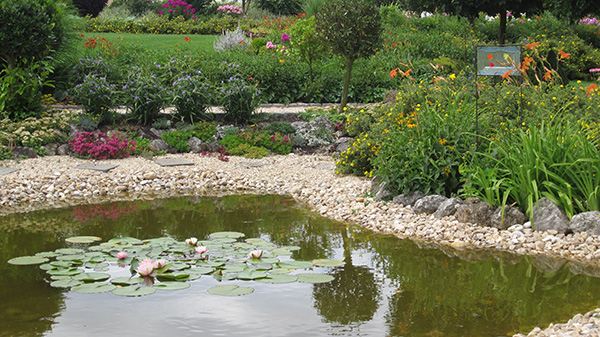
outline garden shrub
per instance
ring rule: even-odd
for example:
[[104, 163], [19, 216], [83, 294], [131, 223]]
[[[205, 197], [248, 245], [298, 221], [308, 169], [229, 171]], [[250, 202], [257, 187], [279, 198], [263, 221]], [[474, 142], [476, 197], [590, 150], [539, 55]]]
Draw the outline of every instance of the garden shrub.
[[188, 144], [188, 140], [192, 137], [192, 131], [176, 130], [162, 132], [161, 137], [167, 144], [173, 148], [179, 153], [186, 153], [190, 151], [190, 148]]
[[275, 15], [293, 15], [302, 13], [302, 0], [254, 0], [255, 5], [259, 8], [266, 10]]
[[100, 12], [104, 9], [107, 3], [107, 0], [72, 0], [72, 3], [78, 11], [80, 16], [84, 17], [86, 16], [97, 17]]
[[153, 74], [149, 75], [142, 72], [141, 69], [132, 68], [127, 81], [122, 88], [124, 96], [124, 102], [128, 110], [136, 121], [144, 125], [148, 125], [152, 123], [170, 99], [167, 95], [168, 91], [160, 82], [160, 80]]
[[48, 113], [38, 118], [30, 117], [18, 122], [14, 122], [8, 119], [0, 119], [0, 130], [5, 132], [0, 132], [0, 144], [9, 145], [27, 146], [35, 148], [52, 143], [60, 143], [65, 141], [65, 135], [70, 131], [70, 124], [73, 118], [73, 114], [65, 110], [63, 111], [56, 111]]
[[290, 136], [294, 135], [296, 130], [295, 129], [290, 123], [284, 122], [273, 122], [269, 124], [262, 128], [262, 131], [265, 132], [272, 134], [278, 133], [278, 134]]
[[93, 74], [91, 74], [84, 77], [83, 82], [75, 87], [76, 98], [82, 106], [87, 115], [98, 117], [98, 124], [113, 121], [113, 113], [112, 109], [116, 107], [117, 103], [116, 85], [108, 82], [105, 77], [103, 77]]
[[73, 139], [69, 141], [69, 145], [71, 145], [74, 152], [80, 156], [99, 160], [104, 159], [117, 159], [129, 157], [130, 153], [135, 150], [135, 142], [113, 136], [109, 137], [104, 133], [82, 132], [78, 132]]
[[245, 48], [250, 42], [248, 38], [247, 39], [244, 32], [239, 25], [235, 31], [223, 31], [221, 36], [217, 38], [213, 45], [215, 51], [223, 52], [224, 51], [229, 51], [235, 49]]
[[[115, 0], [109, 8], [117, 7], [121, 7], [125, 9], [135, 16], [140, 16], [149, 11], [151, 11], [155, 9], [154, 1], [150, 0]], [[122, 17], [123, 20], [127, 17]]]
[[231, 154], [237, 153], [240, 151], [246, 151], [240, 149], [250, 149], [255, 150], [254, 147], [266, 149], [277, 154], [288, 154], [291, 152], [294, 141], [293, 137], [285, 135], [283, 136], [277, 133], [270, 135], [266, 132], [247, 131], [232, 135], [226, 135], [219, 143]]
[[211, 104], [213, 100], [212, 91], [206, 79], [199, 70], [195, 74], [191, 75], [183, 76], [175, 80], [172, 84], [174, 90], [173, 97], [173, 104], [176, 110], [176, 116], [183, 121], [193, 123], [200, 120], [207, 120], [212, 118], [208, 112], [208, 108]]
[[255, 84], [248, 82], [242, 78], [236, 77], [230, 77], [220, 90], [222, 106], [225, 112], [225, 120], [233, 122], [237, 124], [249, 122], [251, 117], [255, 111], [260, 105], [260, 99], [259, 97], [260, 91]]

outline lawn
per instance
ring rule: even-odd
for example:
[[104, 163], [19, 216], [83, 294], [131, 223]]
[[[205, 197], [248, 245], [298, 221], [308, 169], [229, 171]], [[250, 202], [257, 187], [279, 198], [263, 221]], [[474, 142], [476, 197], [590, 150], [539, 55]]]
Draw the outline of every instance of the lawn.
[[[184, 35], [162, 34], [138, 34], [116, 33], [82, 33], [84, 42], [78, 46], [83, 50], [85, 47], [85, 43], [91, 39], [101, 40], [103, 38], [110, 42], [124, 46], [140, 46], [145, 50], [149, 51], [154, 50], [158, 50], [180, 46], [187, 45], [191, 50], [199, 52], [213, 52], [213, 43], [216, 39], [216, 36], [210, 35]], [[189, 36], [189, 42], [184, 39]]]

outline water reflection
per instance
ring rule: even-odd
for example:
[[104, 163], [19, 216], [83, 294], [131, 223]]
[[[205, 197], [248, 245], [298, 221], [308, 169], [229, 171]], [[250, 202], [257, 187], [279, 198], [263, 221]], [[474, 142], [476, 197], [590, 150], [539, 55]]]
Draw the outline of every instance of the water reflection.
[[[482, 251], [456, 250], [374, 234], [356, 227], [327, 220], [307, 210], [285, 196], [244, 196], [217, 198], [191, 197], [94, 205], [0, 217], [0, 267], [0, 316], [0, 336], [104, 336], [118, 326], [120, 335], [139, 335], [139, 322], [145, 322], [144, 336], [174, 335], [281, 336], [311, 335], [377, 336], [497, 336], [528, 331], [535, 326], [545, 326], [554, 321], [568, 320], [575, 313], [588, 311], [600, 305], [600, 284], [597, 279], [598, 269], [543, 257], [526, 257]], [[143, 238], [169, 236], [181, 240], [191, 236], [202, 238], [215, 231], [240, 231], [251, 237], [263, 237], [279, 245], [297, 245], [302, 249], [293, 252], [292, 259], [299, 260], [335, 258], [345, 261], [342, 267], [320, 270], [335, 276], [334, 282], [314, 285], [308, 284], [265, 285], [257, 282], [228, 281], [255, 288], [255, 293], [238, 299], [207, 295], [206, 290], [219, 282], [208, 275], [194, 282], [190, 289], [138, 298], [121, 298], [111, 294], [83, 295], [50, 288], [44, 281], [46, 275], [36, 267], [11, 266], [5, 262], [10, 258], [74, 245], [64, 243], [64, 238], [75, 235], [93, 235], [108, 239], [119, 235]]]

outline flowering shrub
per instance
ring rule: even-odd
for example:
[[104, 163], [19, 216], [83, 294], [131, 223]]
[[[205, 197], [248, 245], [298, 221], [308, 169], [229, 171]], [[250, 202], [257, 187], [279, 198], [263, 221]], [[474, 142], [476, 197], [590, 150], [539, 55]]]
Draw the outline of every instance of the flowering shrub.
[[181, 17], [183, 20], [192, 18], [190, 19], [196, 20], [198, 16], [194, 15], [196, 11], [191, 4], [188, 4], [187, 2], [179, 0], [169, 0], [161, 6], [163, 9], [158, 11], [158, 14], [162, 16], [163, 15], [171, 19]]
[[216, 11], [217, 11], [218, 15], [220, 12], [223, 16], [230, 15], [239, 15], [243, 14], [243, 10], [239, 7], [234, 5], [223, 5], [218, 7]]
[[135, 150], [135, 142], [115, 137], [107, 137], [106, 133], [101, 132], [97, 133], [89, 132], [78, 132], [73, 139], [69, 141], [69, 145], [71, 145], [75, 153], [83, 157], [87, 157], [100, 160], [105, 159], [117, 159], [129, 157], [130, 153]]
[[73, 115], [68, 111], [65, 110], [49, 114], [40, 118], [35, 118], [31, 117], [16, 123], [8, 119], [0, 119], [0, 144], [9, 145], [19, 145], [31, 147], [37, 147], [52, 143], [56, 143], [64, 141], [64, 133], [68, 132], [70, 123]]
[[92, 116], [97, 116], [100, 122], [111, 120], [112, 109], [116, 106], [116, 85], [108, 82], [105, 77], [94, 74], [85, 76], [83, 82], [75, 86], [75, 90], [76, 96], [86, 113]]
[[225, 119], [237, 123], [244, 123], [249, 122], [251, 116], [260, 104], [259, 96], [260, 92], [256, 84], [248, 83], [245, 79], [237, 77], [230, 77], [227, 81], [222, 83], [223, 85], [220, 91], [223, 108], [225, 112]]
[[152, 75], [140, 74], [141, 70], [133, 68], [129, 76], [129, 79], [122, 88], [125, 99], [125, 104], [135, 119], [139, 122], [146, 125], [152, 123], [169, 100], [166, 94], [168, 90], [162, 86], [159, 79], [153, 73]]
[[197, 73], [193, 75], [189, 75], [179, 78], [173, 82], [174, 95], [173, 104], [176, 110], [177, 116], [183, 120], [191, 123], [200, 119], [205, 120], [210, 119], [210, 116], [207, 112], [207, 107], [211, 105], [212, 99], [211, 89], [205, 77], [201, 75], [201, 71], [197, 71]]

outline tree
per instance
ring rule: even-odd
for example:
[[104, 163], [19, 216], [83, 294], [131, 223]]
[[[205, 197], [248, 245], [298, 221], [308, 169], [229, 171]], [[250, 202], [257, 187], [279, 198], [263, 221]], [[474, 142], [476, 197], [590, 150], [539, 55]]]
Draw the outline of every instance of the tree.
[[340, 113], [346, 105], [348, 100], [348, 92], [352, 68], [356, 59], [367, 57], [375, 53], [382, 40], [381, 36], [382, 26], [378, 8], [371, 0], [331, 0], [321, 7], [316, 16], [316, 31], [321, 41], [330, 47], [333, 52], [343, 57], [345, 62], [346, 70], [340, 106]]
[[103, 10], [107, 3], [107, 0], [73, 0], [73, 5], [78, 11], [80, 16], [84, 17], [86, 16], [97, 17], [99, 13]]
[[480, 0], [476, 1], [460, 0], [408, 0], [409, 9], [417, 11], [445, 12], [470, 18], [474, 18], [478, 16], [481, 11], [491, 16], [500, 15], [500, 29], [498, 41], [501, 45], [505, 43], [507, 16], [508, 11], [515, 13], [526, 13], [530, 14], [537, 13], [543, 10], [543, 6], [544, 0]]
[[290, 29], [291, 38], [292, 52], [298, 55], [302, 60], [308, 64], [309, 70], [309, 78], [312, 84], [314, 79], [312, 63], [326, 53], [326, 48], [318, 39], [315, 32], [315, 17], [312, 16], [305, 19], [297, 21]]
[[589, 14], [600, 14], [600, 10], [598, 8], [597, 0], [544, 0], [544, 8], [553, 13], [556, 17], [568, 20], [569, 21], [574, 22]]

